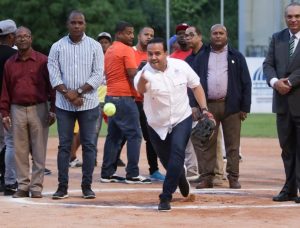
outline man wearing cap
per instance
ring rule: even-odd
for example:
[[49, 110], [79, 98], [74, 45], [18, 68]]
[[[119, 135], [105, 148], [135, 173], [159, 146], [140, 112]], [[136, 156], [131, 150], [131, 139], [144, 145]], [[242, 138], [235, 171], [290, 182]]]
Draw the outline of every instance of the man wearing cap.
[[109, 48], [107, 47], [110, 47], [112, 43], [112, 38], [110, 34], [110, 33], [105, 32], [101, 32], [101, 34], [100, 32], [97, 38], [97, 41], [101, 44], [103, 51], [104, 55], [105, 54], [107, 49]]
[[[12, 195], [17, 191], [16, 171], [14, 155], [15, 154], [13, 142], [13, 138], [11, 129], [7, 130], [9, 131], [4, 130], [2, 122], [2, 117], [0, 123], [0, 148], [1, 154], [0, 159], [1, 165], [0, 170], [1, 168], [1, 185], [4, 189], [4, 195]], [[15, 43], [15, 39], [16, 25], [13, 20], [8, 19], [6, 20], [0, 21], [0, 95], [2, 90], [3, 73], [4, 65], [7, 59], [13, 55], [18, 51], [11, 47], [13, 47]], [[5, 188], [3, 186], [5, 181]]]
[[185, 40], [185, 31], [189, 26], [189, 25], [185, 23], [182, 23], [176, 26], [176, 34], [177, 42], [179, 46], [179, 49], [174, 51], [170, 56], [170, 57], [184, 60], [184, 59], [192, 53], [192, 51], [188, 45], [187, 44]]

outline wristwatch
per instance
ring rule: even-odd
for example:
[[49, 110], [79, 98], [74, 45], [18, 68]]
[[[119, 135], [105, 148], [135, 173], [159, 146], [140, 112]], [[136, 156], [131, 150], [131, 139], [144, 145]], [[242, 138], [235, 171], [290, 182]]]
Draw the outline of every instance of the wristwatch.
[[78, 87], [77, 92], [79, 95], [80, 97], [83, 93], [83, 91], [80, 87], [79, 89]]
[[200, 108], [201, 112], [206, 111], [208, 112], [208, 108], [206, 107], [202, 108]]

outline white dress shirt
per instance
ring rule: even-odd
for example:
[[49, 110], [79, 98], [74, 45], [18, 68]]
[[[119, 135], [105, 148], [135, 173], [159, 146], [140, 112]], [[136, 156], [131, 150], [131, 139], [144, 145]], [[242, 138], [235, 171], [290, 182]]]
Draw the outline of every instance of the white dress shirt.
[[146, 86], [147, 90], [144, 94], [144, 109], [147, 119], [148, 124], [155, 130], [162, 140], [166, 139], [167, 134], [171, 132], [172, 128], [192, 114], [187, 93], [187, 87], [194, 88], [200, 85], [200, 80], [198, 76], [186, 62], [178, 59], [171, 58], [167, 58], [167, 69], [163, 72], [159, 71], [152, 68], [148, 62], [142, 70], [138, 72], [134, 80], [134, 84], [136, 89], [143, 70], [145, 70], [144, 76], [148, 81]]

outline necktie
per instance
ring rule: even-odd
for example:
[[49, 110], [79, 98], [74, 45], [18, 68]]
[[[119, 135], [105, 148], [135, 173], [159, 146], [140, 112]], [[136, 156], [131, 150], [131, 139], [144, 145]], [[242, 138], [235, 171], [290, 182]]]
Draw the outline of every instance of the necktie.
[[293, 54], [294, 50], [295, 40], [296, 36], [294, 35], [292, 35], [289, 41], [289, 56], [291, 57]]

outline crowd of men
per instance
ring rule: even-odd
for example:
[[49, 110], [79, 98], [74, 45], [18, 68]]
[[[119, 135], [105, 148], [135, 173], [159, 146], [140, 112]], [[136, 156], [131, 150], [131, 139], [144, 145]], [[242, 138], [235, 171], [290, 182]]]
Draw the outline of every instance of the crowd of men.
[[[108, 129], [104, 147], [100, 178], [103, 183], [123, 182], [129, 184], [149, 184], [153, 181], [164, 181], [158, 207], [158, 211], [170, 211], [172, 195], [178, 187], [183, 197], [188, 197], [190, 193], [190, 181], [197, 182], [196, 189], [211, 188], [223, 181], [223, 158], [220, 154], [218, 135], [220, 126], [222, 126], [227, 161], [226, 170], [229, 188], [242, 188], [239, 179], [239, 159], [241, 123], [247, 118], [251, 104], [251, 80], [244, 56], [229, 45], [227, 27], [218, 23], [211, 27], [209, 44], [203, 43], [200, 29], [195, 26], [182, 23], [175, 27], [177, 47], [169, 57], [165, 40], [154, 36], [155, 30], [147, 25], [138, 32], [138, 43], [133, 48], [134, 34], [134, 26], [122, 20], [116, 24], [114, 38], [107, 32], [100, 33], [96, 41], [85, 34], [86, 22], [84, 14], [75, 10], [70, 13], [67, 20], [68, 34], [53, 44], [48, 57], [32, 48], [32, 35], [30, 29], [22, 26], [17, 28], [15, 22], [9, 19], [0, 21], [0, 62], [1, 69], [0, 88], [1, 92], [0, 109], [2, 120], [0, 124], [1, 176], [1, 191], [15, 198], [29, 197], [42, 198], [48, 134], [49, 126], [56, 121], [59, 139], [57, 160], [58, 176], [58, 188], [51, 198], [59, 199], [68, 198], [69, 174], [69, 167], [82, 166], [82, 177], [81, 186], [83, 199], [92, 199], [97, 196], [92, 189], [94, 168], [97, 163], [97, 140], [103, 117], [102, 108], [104, 103], [110, 102], [116, 106], [116, 114], [107, 118]], [[299, 122], [298, 118], [299, 106], [293, 103], [298, 94], [299, 74], [299, 61], [295, 61], [299, 48], [297, 47], [300, 30], [300, 4], [292, 3], [284, 10], [288, 29], [273, 36], [268, 55], [264, 63], [264, 71], [268, 78], [268, 82], [274, 89], [275, 109], [280, 140], [287, 179], [283, 189], [273, 200], [278, 201], [294, 200], [300, 202], [297, 194], [300, 171], [298, 166], [299, 148], [292, 142], [299, 142]], [[216, 122], [215, 132], [208, 142], [203, 142], [191, 133], [198, 120], [196, 115], [199, 111]], [[146, 151], [149, 168], [149, 177], [140, 176], [139, 163], [142, 136], [146, 143]], [[127, 148], [127, 161], [125, 178], [117, 174], [117, 168], [120, 163], [120, 154], [125, 143]], [[283, 46], [277, 47], [284, 39], [287, 40], [286, 48], [290, 51], [288, 58], [281, 54]], [[76, 158], [76, 149], [82, 144], [82, 163]], [[159, 169], [158, 158], [166, 171], [164, 176]], [[74, 127], [77, 120], [80, 130], [74, 133]], [[286, 126], [290, 126], [288, 135], [285, 134]], [[281, 68], [277, 66], [281, 61], [285, 62]], [[290, 33], [294, 41], [288, 40]], [[222, 178], [216, 179], [220, 173]]]

